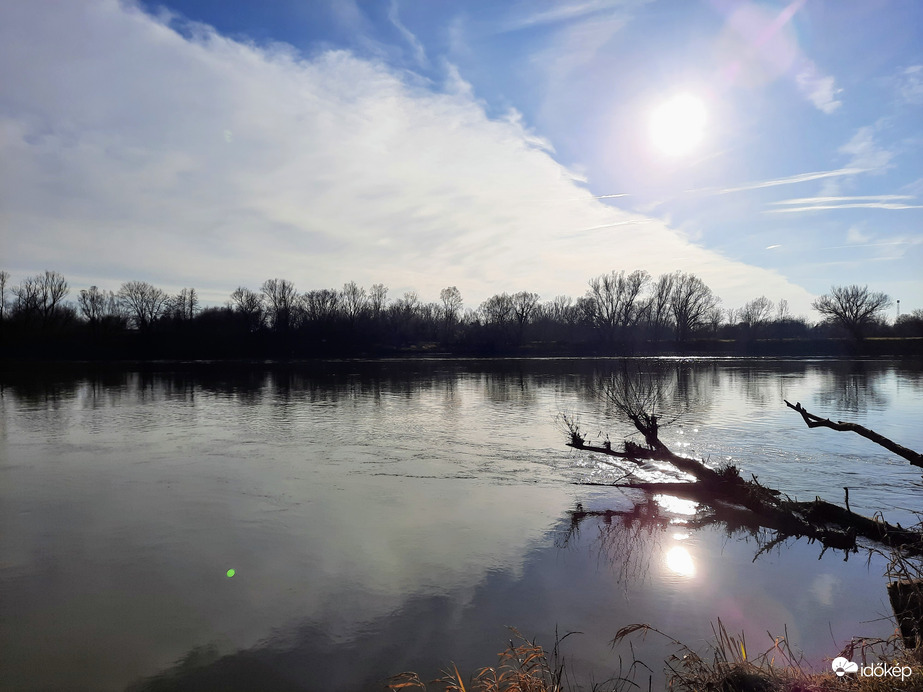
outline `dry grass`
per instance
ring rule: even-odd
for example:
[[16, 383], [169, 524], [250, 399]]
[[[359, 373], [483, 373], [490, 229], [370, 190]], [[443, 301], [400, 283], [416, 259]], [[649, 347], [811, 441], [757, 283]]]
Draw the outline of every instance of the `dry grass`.
[[852, 673], [839, 678], [833, 671], [818, 673], [805, 671], [803, 657], [791, 649], [787, 636], [770, 638], [774, 644], [767, 650], [756, 654], [749, 650], [744, 636], [731, 635], [720, 620], [713, 627], [714, 641], [705, 657], [649, 625], [631, 625], [618, 632], [612, 644], [635, 634], [655, 633], [666, 638], [677, 646], [677, 651], [666, 663], [670, 689], [691, 692], [854, 692], [923, 692], [923, 653], [922, 649], [907, 650], [902, 647], [900, 637], [896, 635], [886, 640], [860, 640], [852, 642], [839, 654], [863, 667], [885, 664], [889, 667], [909, 668], [911, 673], [903, 678], [891, 676], [872, 677]]
[[[514, 638], [506, 649], [499, 654], [497, 665], [480, 669], [467, 682], [454, 664], [442, 677], [427, 684], [414, 672], [405, 672], [390, 678], [387, 686], [389, 690], [435, 689], [446, 692], [561, 692], [578, 688], [567, 676], [565, 661], [560, 652], [560, 643], [574, 632], [570, 632], [557, 639], [554, 648], [550, 654], [540, 645], [523, 637], [517, 630], [511, 628]], [[632, 684], [622, 677], [594, 685], [592, 689], [598, 692], [609, 690], [617, 692]]]
[[[855, 640], [839, 654], [863, 667], [885, 662], [888, 666], [909, 667], [912, 673], [903, 679], [891, 676], [876, 677], [853, 674], [837, 677], [832, 670], [821, 673], [809, 672], [804, 669], [802, 656], [790, 647], [787, 636], [771, 637], [772, 645], [768, 650], [754, 654], [748, 647], [745, 637], [730, 634], [720, 620], [713, 626], [714, 642], [704, 656], [649, 625], [637, 624], [624, 627], [616, 634], [613, 645], [633, 636], [655, 634], [667, 638], [678, 650], [665, 662], [669, 689], [684, 692], [923, 692], [923, 649], [905, 650], [898, 635], [885, 640]], [[497, 666], [480, 669], [467, 681], [454, 664], [437, 680], [426, 683], [415, 673], [405, 672], [388, 679], [387, 690], [438, 690], [442, 692], [562, 692], [580, 689], [565, 673], [565, 665], [559, 654], [559, 639], [550, 655], [539, 645], [513, 630], [519, 642], [510, 641], [508, 648], [499, 654]], [[648, 679], [641, 685], [631, 680], [631, 672], [651, 669], [636, 659], [628, 669], [628, 675], [616, 677], [592, 687], [595, 692], [648, 689]]]

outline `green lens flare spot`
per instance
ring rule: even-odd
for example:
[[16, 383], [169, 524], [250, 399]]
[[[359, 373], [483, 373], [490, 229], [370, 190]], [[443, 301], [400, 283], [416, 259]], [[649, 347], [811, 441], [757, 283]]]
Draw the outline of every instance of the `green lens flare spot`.
[[229, 569], [226, 574], [228, 578], [234, 577], [236, 573], [235, 569]]

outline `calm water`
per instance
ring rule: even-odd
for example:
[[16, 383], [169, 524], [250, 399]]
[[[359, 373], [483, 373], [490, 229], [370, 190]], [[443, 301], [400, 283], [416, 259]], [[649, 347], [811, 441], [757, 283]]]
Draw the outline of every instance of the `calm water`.
[[[890, 635], [882, 558], [827, 554], [801, 541], [753, 560], [758, 544], [717, 527], [688, 530], [689, 504], [661, 497], [647, 502], [665, 512], [655, 524], [587, 519], [572, 533], [568, 511], [575, 506], [628, 511], [644, 496], [577, 483], [615, 479], [620, 472], [566, 446], [554, 418], [561, 409], [576, 413], [592, 435], [607, 430], [615, 441], [630, 431], [592, 391], [607, 363], [590, 360], [343, 362], [301, 367], [175, 367], [172, 371], [4, 377], [0, 387], [0, 689], [94, 690], [215, 689], [335, 690], [379, 689], [386, 676], [412, 668], [429, 677], [453, 661], [464, 671], [491, 664], [509, 637], [508, 625], [550, 646], [557, 631], [581, 631], [564, 644], [570, 668], [580, 680], [604, 680], [631, 654], [608, 643], [621, 626], [644, 621], [697, 648], [708, 640], [717, 617], [732, 631], [745, 630], [751, 650], [770, 648], [766, 632], [783, 633], [819, 667], [853, 635]], [[923, 449], [923, 366], [905, 361], [648, 361], [635, 363], [642, 371], [655, 372], [668, 410], [683, 415], [662, 437], [674, 450], [720, 461], [731, 459], [765, 483], [805, 500], [818, 495], [840, 503], [847, 485], [853, 509], [909, 524], [923, 504], [921, 471], [855, 435], [810, 429], [781, 400], [799, 401], [816, 414], [860, 422], [912, 448]], [[634, 645], [660, 684], [668, 646], [651, 637]]]

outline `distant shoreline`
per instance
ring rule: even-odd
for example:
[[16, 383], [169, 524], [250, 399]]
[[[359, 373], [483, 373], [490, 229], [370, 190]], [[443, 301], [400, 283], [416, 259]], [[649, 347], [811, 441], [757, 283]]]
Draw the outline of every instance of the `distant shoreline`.
[[142, 367], [183, 364], [245, 366], [272, 366], [342, 360], [378, 361], [399, 360], [472, 360], [479, 361], [547, 358], [602, 359], [641, 357], [792, 358], [820, 358], [843, 359], [890, 357], [901, 358], [923, 358], [923, 337], [887, 337], [866, 339], [862, 344], [846, 339], [768, 339], [741, 341], [725, 340], [697, 340], [682, 344], [661, 341], [654, 349], [651, 344], [615, 344], [609, 347], [567, 344], [527, 344], [518, 348], [476, 349], [450, 348], [434, 343], [407, 348], [305, 349], [294, 348], [287, 354], [279, 353], [279, 349], [267, 349], [266, 353], [214, 355], [192, 348], [179, 353], [161, 354], [150, 348], [129, 349], [125, 354], [109, 353], [95, 357], [81, 357], [87, 354], [73, 355], [38, 353], [0, 353], [0, 372], [49, 366]]

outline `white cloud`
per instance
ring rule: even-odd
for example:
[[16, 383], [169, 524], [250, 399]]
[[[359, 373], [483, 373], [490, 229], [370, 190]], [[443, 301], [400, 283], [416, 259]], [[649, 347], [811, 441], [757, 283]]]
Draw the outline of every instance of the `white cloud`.
[[228, 39], [202, 27], [186, 37], [134, 7], [103, 0], [62, 3], [51, 13], [30, 2], [0, 5], [0, 200], [0, 254], [14, 275], [50, 268], [63, 272], [73, 283], [113, 288], [127, 279], [147, 279], [168, 289], [194, 284], [206, 299], [222, 302], [237, 285], [256, 286], [273, 275], [291, 279], [301, 289], [383, 281], [396, 293], [411, 289], [432, 300], [445, 285], [458, 285], [470, 306], [498, 291], [530, 289], [546, 296], [583, 293], [588, 277], [613, 269], [645, 268], [654, 274], [679, 268], [699, 274], [721, 295], [739, 291], [780, 295], [807, 305], [811, 296], [778, 274], [733, 261], [695, 245], [663, 222], [623, 211], [597, 200], [580, 185], [580, 177], [557, 163], [542, 141], [514, 118], [490, 119], [459, 76], [448, 75], [445, 91], [437, 92], [378, 62], [331, 50], [306, 61], [286, 47], [259, 48]]
[[835, 170], [804, 173], [786, 177], [748, 183], [742, 185], [715, 190], [703, 190], [707, 192], [722, 194], [759, 189], [784, 185], [795, 184], [830, 178], [854, 175], [865, 172], [866, 168], [848, 167]]
[[511, 31], [529, 27], [566, 22], [641, 4], [648, 0], [582, 0], [563, 2], [556, 0], [549, 2], [537, 2], [530, 0], [517, 6], [512, 11], [513, 18], [506, 24], [506, 30]]
[[859, 208], [892, 210], [913, 209], [922, 209], [923, 205], [910, 205], [898, 203], [876, 202], [865, 202], [863, 203], [825, 204], [817, 204], [795, 207], [789, 207], [767, 210], [763, 213], [794, 213], [807, 211], [830, 210], [855, 209]]
[[840, 147], [839, 153], [851, 155], [847, 167], [859, 168], [874, 172], [881, 172], [888, 168], [894, 153], [879, 146], [875, 139], [875, 126], [866, 126], [859, 129], [847, 143]]
[[771, 209], [765, 213], [785, 213], [820, 210], [867, 208], [894, 210], [923, 208], [921, 205], [907, 204], [901, 200], [909, 200], [916, 199], [911, 195], [867, 195], [865, 196], [821, 196], [805, 198], [798, 198], [771, 202], [770, 205], [784, 205], [783, 208]]
[[901, 98], [908, 103], [914, 105], [918, 105], [923, 104], [923, 65], [913, 65], [903, 70], [897, 77], [897, 89]]
[[422, 44], [417, 38], [400, 20], [397, 0], [391, 0], [388, 13], [389, 20], [411, 47], [413, 51], [415, 61], [422, 66], [427, 64], [427, 60], [425, 50]]
[[870, 201], [883, 201], [906, 200], [914, 199], [913, 195], [868, 195], [864, 196], [821, 196], [805, 198], [797, 198], [772, 202], [773, 205], [809, 204], [839, 202]]
[[804, 96], [817, 108], [827, 114], [832, 114], [843, 104], [835, 96], [843, 90], [835, 87], [834, 77], [821, 74], [813, 63], [808, 62], [796, 76], [796, 84]]

